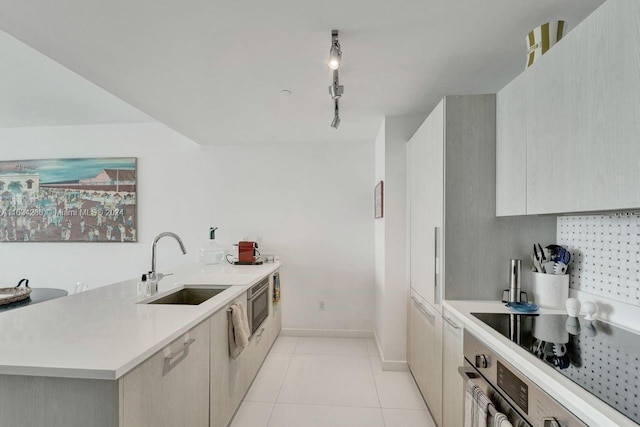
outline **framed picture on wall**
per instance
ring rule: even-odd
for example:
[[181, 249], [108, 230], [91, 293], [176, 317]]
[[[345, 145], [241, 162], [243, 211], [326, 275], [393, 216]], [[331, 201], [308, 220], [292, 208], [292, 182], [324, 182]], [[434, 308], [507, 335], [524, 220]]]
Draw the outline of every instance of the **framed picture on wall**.
[[383, 218], [384, 210], [384, 200], [383, 181], [380, 181], [376, 186], [374, 192], [374, 208], [375, 218]]
[[73, 159], [57, 159], [0, 161], [0, 243], [11, 242], [88, 242], [131, 243], [137, 241], [137, 201], [136, 158], [77, 158]]

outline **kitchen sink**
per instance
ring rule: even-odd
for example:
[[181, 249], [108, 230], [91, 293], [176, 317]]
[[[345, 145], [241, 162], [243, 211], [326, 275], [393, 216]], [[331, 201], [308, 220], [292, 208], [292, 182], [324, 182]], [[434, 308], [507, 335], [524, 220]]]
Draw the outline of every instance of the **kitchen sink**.
[[188, 285], [183, 288], [161, 297], [148, 302], [142, 302], [148, 304], [165, 304], [188, 305], [198, 305], [219, 294], [230, 287], [229, 285]]

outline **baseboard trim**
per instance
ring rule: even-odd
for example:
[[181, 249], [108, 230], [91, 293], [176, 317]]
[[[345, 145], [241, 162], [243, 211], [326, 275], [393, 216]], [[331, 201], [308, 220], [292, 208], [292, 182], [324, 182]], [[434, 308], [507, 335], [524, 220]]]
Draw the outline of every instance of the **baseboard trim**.
[[380, 343], [377, 334], [373, 331], [373, 337], [383, 371], [409, 371], [409, 367], [406, 361], [402, 361], [386, 360], [384, 359]]
[[373, 338], [375, 334], [371, 331], [361, 330], [347, 330], [325, 329], [304, 329], [282, 328], [280, 332], [280, 336], [305, 337], [317, 337], [340, 338]]

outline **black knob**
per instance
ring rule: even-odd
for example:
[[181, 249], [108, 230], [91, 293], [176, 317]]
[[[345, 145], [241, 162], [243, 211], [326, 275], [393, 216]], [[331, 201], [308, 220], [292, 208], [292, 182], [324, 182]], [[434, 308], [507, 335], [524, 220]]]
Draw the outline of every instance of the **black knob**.
[[488, 358], [483, 354], [479, 355], [475, 355], [475, 367], [478, 368], [487, 368], [488, 366]]

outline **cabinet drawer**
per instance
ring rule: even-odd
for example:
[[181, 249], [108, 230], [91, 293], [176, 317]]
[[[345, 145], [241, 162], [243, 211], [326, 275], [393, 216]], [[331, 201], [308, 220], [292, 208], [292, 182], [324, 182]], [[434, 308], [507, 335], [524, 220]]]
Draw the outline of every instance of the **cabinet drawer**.
[[209, 415], [208, 391], [209, 387], [209, 322], [203, 322], [138, 366], [124, 377], [123, 396], [124, 427], [171, 427], [179, 425], [186, 425], [196, 427], [208, 425]]

